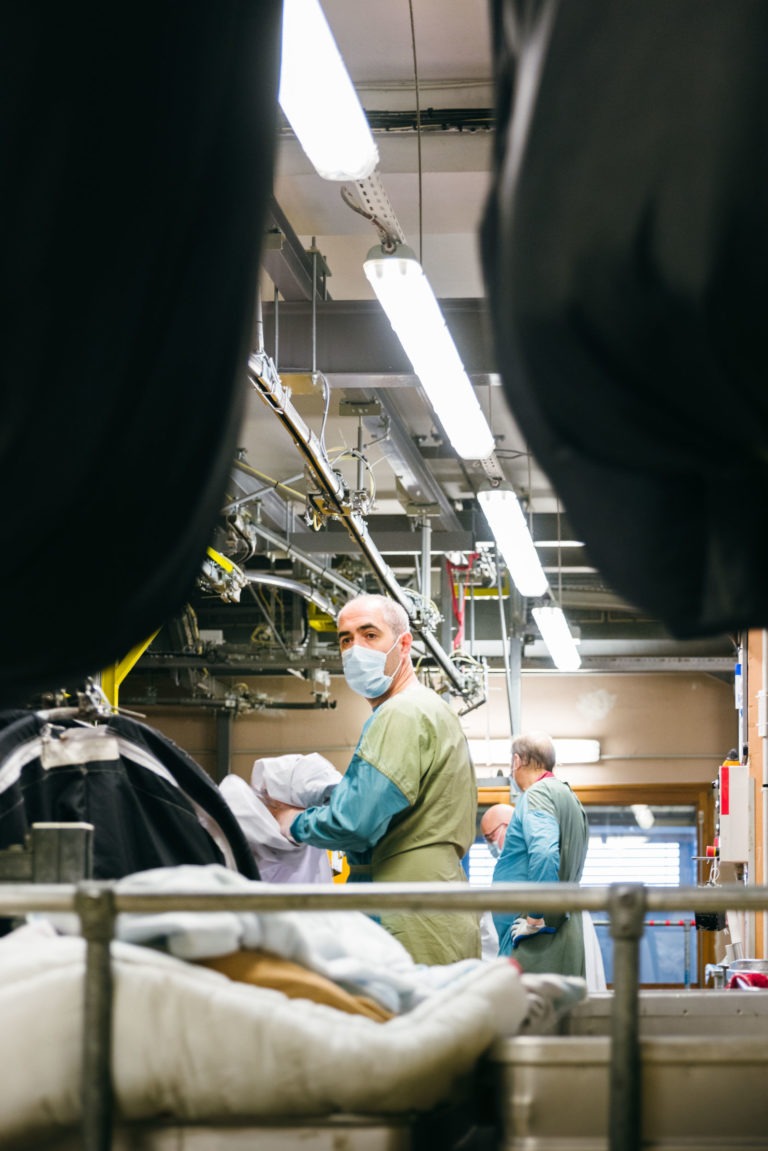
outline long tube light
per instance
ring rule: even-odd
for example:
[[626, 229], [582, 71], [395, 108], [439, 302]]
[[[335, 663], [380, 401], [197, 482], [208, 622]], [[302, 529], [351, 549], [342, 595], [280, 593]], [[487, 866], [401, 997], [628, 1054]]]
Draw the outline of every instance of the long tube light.
[[577, 670], [581, 665], [581, 657], [561, 608], [553, 606], [534, 607], [532, 614], [555, 665], [559, 670], [568, 671]]
[[507, 488], [498, 487], [478, 492], [477, 498], [513, 581], [521, 595], [528, 597], [540, 597], [548, 591], [548, 581], [529, 531], [522, 509], [514, 492]]
[[[506, 768], [508, 773], [511, 763], [511, 738], [497, 738], [473, 739], [469, 738], [467, 743], [473, 763], [478, 767], [482, 766]], [[553, 738], [556, 755], [556, 762], [558, 766], [591, 764], [600, 762], [600, 744], [598, 740], [581, 738], [567, 738]]]
[[318, 0], [283, 0], [282, 51], [279, 102], [304, 151], [321, 177], [331, 180], [361, 180], [370, 176], [378, 164], [379, 154], [365, 115]]
[[494, 451], [494, 439], [465, 370], [431, 287], [413, 251], [405, 245], [397, 244], [391, 254], [380, 246], [371, 249], [364, 264], [365, 273], [407, 355], [452, 446], [463, 459], [487, 459]]

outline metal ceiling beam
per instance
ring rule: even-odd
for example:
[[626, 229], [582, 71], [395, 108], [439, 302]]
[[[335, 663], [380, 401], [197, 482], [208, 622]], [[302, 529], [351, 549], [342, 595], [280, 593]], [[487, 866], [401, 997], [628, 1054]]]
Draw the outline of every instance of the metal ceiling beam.
[[[426, 513], [430, 506], [439, 511], [443, 528], [447, 531], [459, 532], [462, 527], [454, 507], [437, 480], [430, 471], [409, 433], [405, 420], [400, 412], [396, 394], [383, 391], [375, 394], [388, 418], [389, 425], [387, 438], [380, 441], [379, 450], [389, 459], [392, 469], [412, 503], [415, 512], [421, 509]], [[381, 430], [380, 420], [369, 417], [362, 422], [371, 435]]]
[[[420, 108], [417, 114], [416, 110], [364, 109], [369, 126], [374, 134], [383, 133], [390, 135], [414, 135], [418, 133], [442, 133], [487, 134], [494, 130], [495, 124], [494, 108], [489, 106], [480, 107]], [[277, 134], [281, 138], [297, 139], [295, 134], [286, 118], [280, 114]], [[487, 81], [485, 85], [491, 94], [491, 82]]]
[[[149, 650], [134, 667], [137, 672], [205, 669], [213, 676], [274, 675], [299, 667], [305, 671], [319, 669], [340, 675], [341, 667], [336, 652], [298, 653], [292, 657], [276, 651], [266, 656], [253, 652], [247, 655], [238, 653], [226, 658], [227, 645], [220, 645], [215, 655], [153, 652]], [[646, 673], [700, 673], [718, 675], [733, 675], [733, 662], [723, 657], [711, 656], [674, 657], [670, 656], [604, 656], [585, 656], [578, 674], [589, 672], [619, 674]], [[522, 674], [553, 674], [551, 657], [532, 658], [525, 654], [522, 661]], [[497, 661], [496, 668], [501, 669], [503, 656], [502, 645], [499, 641], [497, 654], [485, 658]]]
[[[402, 375], [414, 379], [411, 365], [378, 300], [333, 301], [320, 299], [316, 303], [316, 355], [313, 359], [313, 328], [311, 303], [293, 300], [276, 304], [265, 301], [263, 305], [264, 342], [267, 350], [273, 352], [275, 348], [275, 315], [277, 310], [280, 372], [307, 371], [313, 363], [321, 364], [323, 373], [350, 373], [356, 375]], [[486, 301], [478, 298], [465, 299], [444, 299], [439, 303], [465, 368], [469, 374], [495, 372], [495, 366]]]
[[327, 267], [321, 256], [316, 261], [311, 253], [306, 250], [276, 200], [272, 198], [267, 217], [267, 240], [262, 258], [262, 266], [285, 301], [311, 301], [314, 281], [320, 298], [330, 299], [326, 285]]
[[[732, 659], [714, 656], [674, 657], [650, 656], [646, 657], [598, 656], [587, 656], [582, 659], [582, 669], [586, 671], [600, 671], [614, 674], [639, 672], [650, 673], [687, 673], [724, 674], [733, 675], [734, 663]], [[526, 661], [524, 668], [531, 670], [530, 666]]]
[[418, 114], [413, 110], [382, 110], [370, 109], [366, 110], [366, 117], [373, 132], [397, 133], [444, 132], [491, 132], [495, 125], [494, 110], [491, 106], [477, 108], [431, 108], [419, 109]]
[[[714, 659], [726, 662], [729, 669], [733, 670], [735, 659], [733, 654], [725, 650], [723, 642], [717, 638], [689, 641], [676, 641], [659, 638], [582, 638], [578, 647], [583, 658], [595, 658], [616, 660], [653, 658], [657, 660], [687, 663], [693, 661]], [[525, 658], [542, 658], [551, 659], [543, 640], [535, 639], [525, 644]], [[477, 645], [481, 650], [480, 654], [487, 654], [488, 641], [482, 641]]]
[[[292, 537], [292, 541], [300, 546], [301, 550], [308, 555], [359, 555], [359, 547], [347, 534], [330, 528], [316, 533], [306, 533]], [[421, 555], [422, 541], [420, 533], [407, 531], [395, 532], [374, 530], [375, 542], [380, 553], [391, 556], [398, 555], [408, 556]], [[434, 531], [431, 541], [431, 555], [440, 556], [447, 552], [465, 552], [475, 549], [472, 533], [463, 530], [448, 532]]]

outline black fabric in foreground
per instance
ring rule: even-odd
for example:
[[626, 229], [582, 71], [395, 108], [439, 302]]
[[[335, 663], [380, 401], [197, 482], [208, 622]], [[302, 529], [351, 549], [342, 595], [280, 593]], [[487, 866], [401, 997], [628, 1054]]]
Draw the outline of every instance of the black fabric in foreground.
[[151, 727], [119, 715], [95, 725], [43, 713], [3, 712], [0, 725], [0, 849], [23, 844], [34, 823], [84, 822], [93, 824], [93, 879], [117, 879], [138, 871], [183, 865], [224, 864], [251, 879], [259, 879], [258, 867], [239, 823], [216, 786], [202, 768], [174, 742]]
[[768, 624], [768, 534], [762, 529], [768, 478], [768, 389], [765, 384], [765, 318], [768, 290], [768, 6], [760, 0], [741, 0], [737, 11], [718, 0], [595, 0], [559, 4], [495, 0], [493, 7], [498, 126], [496, 171], [483, 229], [483, 256], [499, 363], [510, 407], [600, 572], [619, 594], [660, 619], [680, 638]]
[[0, 174], [2, 339], [0, 387], [0, 494], [4, 552], [0, 583], [3, 622], [0, 704], [25, 703], [33, 693], [94, 674], [152, 634], [186, 600], [202, 564], [224, 493], [240, 420], [263, 227], [272, 183], [281, 6], [279, 0], [231, 0], [127, 6], [33, 0], [4, 12], [0, 56], [0, 132], [4, 152]]

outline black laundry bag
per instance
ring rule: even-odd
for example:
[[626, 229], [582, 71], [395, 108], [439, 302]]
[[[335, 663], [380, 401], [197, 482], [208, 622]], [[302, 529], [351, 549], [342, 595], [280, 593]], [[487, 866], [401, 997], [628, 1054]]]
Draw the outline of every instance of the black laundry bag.
[[3, 232], [0, 256], [0, 523], [2, 527], [0, 705], [23, 703], [34, 693], [96, 673], [147, 637], [183, 604], [200, 569], [222, 499], [239, 423], [265, 213], [272, 185], [281, 8], [279, 0], [234, 0], [136, 5], [31, 0], [4, 9], [0, 42], [0, 216]]
[[648, 0], [494, 1], [492, 6], [497, 100], [495, 175], [483, 227], [483, 257], [498, 359], [507, 399], [540, 465], [546, 470], [591, 558], [616, 592], [665, 622], [672, 634], [685, 638], [768, 624], [768, 535], [763, 526], [768, 481], [768, 389], [765, 382], [765, 318], [768, 299], [768, 7], [763, 0]]
[[189, 864], [226, 866], [252, 879], [259, 879], [259, 871], [243, 831], [215, 783], [187, 753], [162, 733], [129, 717], [113, 715], [94, 725], [54, 712], [0, 711], [0, 849], [23, 845], [34, 824], [83, 822], [93, 824], [93, 879], [115, 880], [138, 871]]

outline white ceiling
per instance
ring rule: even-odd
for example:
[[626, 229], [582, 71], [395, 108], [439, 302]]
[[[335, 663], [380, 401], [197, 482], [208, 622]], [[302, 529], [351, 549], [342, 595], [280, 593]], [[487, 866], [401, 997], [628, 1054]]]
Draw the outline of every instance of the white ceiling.
[[[417, 98], [408, 0], [325, 0], [322, 6], [365, 111], [392, 112], [455, 108], [491, 108], [493, 103], [487, 0], [462, 0], [457, 4], [438, 0], [413, 0], [413, 20], [418, 78]], [[415, 132], [376, 132], [380, 158], [378, 172], [410, 246], [417, 251], [438, 298], [483, 296], [477, 241], [478, 227], [489, 182], [491, 135], [488, 131], [441, 132], [422, 129], [420, 140]], [[275, 197], [308, 248], [314, 236], [331, 269], [330, 292], [334, 299], [367, 299], [373, 296], [361, 268], [366, 253], [378, 238], [373, 226], [343, 203], [337, 184], [319, 179], [292, 135], [284, 134], [279, 142]]]

